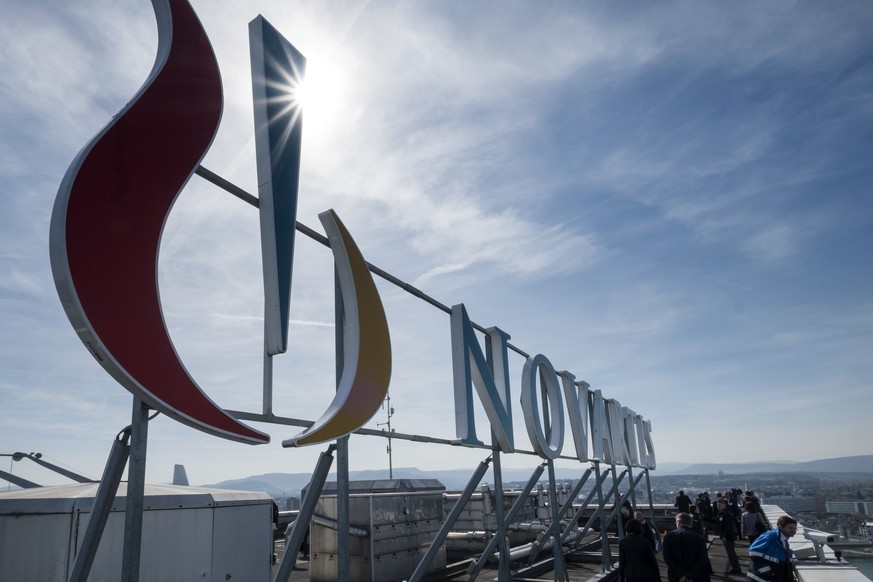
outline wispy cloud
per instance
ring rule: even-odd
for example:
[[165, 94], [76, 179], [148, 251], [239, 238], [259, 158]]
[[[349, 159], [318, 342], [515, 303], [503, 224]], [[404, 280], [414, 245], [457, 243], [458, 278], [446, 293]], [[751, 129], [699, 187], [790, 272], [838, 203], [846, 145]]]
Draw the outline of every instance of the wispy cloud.
[[[869, 130], [873, 115], [871, 12], [860, 2], [829, 5], [779, 3], [744, 7], [673, 2], [641, 6], [521, 3], [262, 2], [195, 2], [224, 74], [225, 104], [222, 124], [204, 164], [256, 195], [247, 22], [260, 11], [305, 53], [311, 66], [336, 76], [322, 112], [305, 117], [298, 220], [318, 229], [317, 212], [335, 208], [369, 259], [449, 304], [464, 301], [475, 318], [506, 329], [531, 353], [541, 352], [654, 420], [661, 458], [713, 456], [713, 448], [687, 442], [688, 427], [706, 428], [706, 414], [695, 415], [693, 402], [754, 399], [768, 423], [756, 435], [782, 434], [797, 427], [781, 424], [785, 409], [820, 411], [834, 449], [850, 440], [839, 430], [840, 414], [855, 419], [869, 401], [870, 289], [871, 173]], [[87, 458], [99, 474], [107, 441], [129, 420], [129, 398], [83, 349], [56, 299], [48, 258], [47, 232], [53, 196], [71, 158], [133, 95], [151, 70], [157, 38], [149, 4], [100, 0], [88, 3], [17, 3], [0, 22], [0, 178], [6, 189], [0, 223], [0, 308], [2, 315], [2, 437], [24, 433], [37, 445], [59, 449], [53, 456]], [[181, 194], [165, 226], [158, 269], [167, 327], [188, 370], [222, 406], [258, 410], [262, 379], [263, 297], [257, 210], [195, 177]], [[276, 362], [276, 408], [293, 417], [320, 415], [334, 388], [333, 267], [329, 250], [298, 236], [292, 298], [292, 348]], [[447, 318], [384, 286], [394, 345], [398, 423], [420, 432], [452, 436], [451, 376]], [[256, 463], [286, 464], [288, 452], [279, 447], [239, 450], [161, 418], [151, 451], [160, 466], [176, 462], [180, 437], [199, 450], [188, 471], [206, 481], [223, 479], [228, 471], [263, 473]], [[458, 455], [434, 450], [434, 462], [453, 467]], [[860, 403], [848, 412], [827, 401], [844, 396]], [[414, 447], [398, 446], [399, 459], [420, 460]], [[675, 425], [675, 410], [690, 410], [686, 423]], [[788, 446], [767, 453], [784, 458], [796, 456]], [[310, 451], [294, 451], [295, 462], [306, 464]]]

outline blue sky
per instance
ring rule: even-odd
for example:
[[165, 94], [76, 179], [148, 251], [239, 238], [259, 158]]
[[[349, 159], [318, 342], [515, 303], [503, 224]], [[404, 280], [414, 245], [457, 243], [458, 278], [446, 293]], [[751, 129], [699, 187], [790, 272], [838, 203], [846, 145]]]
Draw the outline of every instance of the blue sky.
[[[369, 260], [449, 305], [464, 302], [473, 321], [510, 332], [515, 346], [540, 354], [651, 420], [658, 462], [803, 460], [873, 453], [867, 435], [873, 403], [873, 287], [870, 258], [873, 234], [873, 7], [867, 2], [624, 3], [194, 1], [221, 65], [225, 94], [223, 123], [203, 165], [253, 193], [256, 189], [247, 23], [260, 12], [306, 55], [313, 99], [305, 111], [299, 221], [321, 231], [316, 214], [334, 207]], [[134, 0], [25, 3], [0, 0], [0, 175], [4, 204], [0, 222], [0, 452], [36, 451], [90, 476], [99, 477], [113, 437], [130, 421], [130, 397], [89, 357], [60, 309], [48, 257], [48, 225], [56, 189], [73, 156], [135, 93], [152, 67], [157, 38], [150, 3]], [[195, 176], [181, 195], [165, 227], [159, 270], [166, 322], [178, 351], [192, 375], [216, 402], [229, 409], [260, 410], [262, 299], [257, 212]], [[392, 335], [395, 360], [391, 391], [395, 429], [451, 439], [454, 425], [448, 317], [379, 280]], [[292, 299], [292, 349], [276, 363], [276, 414], [314, 420], [330, 402], [333, 383], [332, 268], [329, 250], [298, 237]], [[262, 473], [311, 471], [319, 447], [288, 451], [279, 444], [296, 429], [256, 425], [272, 434], [273, 444], [257, 447], [224, 442], [159, 416], [150, 425], [148, 479], [168, 482], [174, 463], [186, 464], [192, 484]], [[484, 452], [397, 442], [393, 465], [444, 468], [472, 466]], [[387, 467], [383, 440], [353, 438], [351, 469]], [[520, 421], [521, 357], [511, 361], [517, 440], [527, 439]], [[12, 471], [45, 483], [55, 479], [21, 462]], [[506, 466], [533, 467], [536, 459], [518, 454], [504, 459]]]

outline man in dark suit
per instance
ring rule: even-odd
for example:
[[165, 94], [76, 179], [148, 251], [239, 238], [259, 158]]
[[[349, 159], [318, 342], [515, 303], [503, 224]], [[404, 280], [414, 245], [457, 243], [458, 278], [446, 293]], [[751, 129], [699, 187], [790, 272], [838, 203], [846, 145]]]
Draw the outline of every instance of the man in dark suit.
[[709, 582], [711, 568], [707, 552], [705, 537], [691, 530], [692, 519], [689, 514], [683, 512], [676, 516], [676, 529], [668, 533], [663, 540], [663, 557], [668, 569], [668, 582]]
[[692, 500], [689, 496], [685, 494], [684, 490], [680, 490], [675, 500], [674, 505], [679, 513], [690, 513], [690, 508], [692, 504]]
[[650, 542], [642, 537], [643, 525], [637, 520], [633, 519], [628, 521], [625, 530], [626, 536], [619, 543], [619, 582], [661, 582], [660, 570], [654, 550]]
[[717, 514], [715, 519], [717, 532], [723, 543], [729, 561], [730, 569], [727, 573], [734, 575], [743, 575], [735, 549], [735, 545], [738, 535], [733, 512], [731, 511], [726, 498], [719, 498], [717, 501]]

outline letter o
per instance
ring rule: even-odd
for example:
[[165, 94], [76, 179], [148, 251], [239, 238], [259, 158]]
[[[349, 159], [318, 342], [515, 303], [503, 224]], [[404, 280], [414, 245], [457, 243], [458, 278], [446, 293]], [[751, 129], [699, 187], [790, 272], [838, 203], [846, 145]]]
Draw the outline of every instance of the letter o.
[[[528, 358], [525, 363], [522, 375], [522, 388], [521, 403], [528, 435], [536, 453], [544, 459], [555, 459], [561, 454], [564, 438], [564, 420], [563, 401], [560, 393], [557, 373], [549, 360], [541, 353], [532, 358]], [[540, 412], [538, 397], [539, 391], [549, 402], [548, 426], [544, 426], [545, 417]], [[543, 391], [537, 390], [537, 377]]]

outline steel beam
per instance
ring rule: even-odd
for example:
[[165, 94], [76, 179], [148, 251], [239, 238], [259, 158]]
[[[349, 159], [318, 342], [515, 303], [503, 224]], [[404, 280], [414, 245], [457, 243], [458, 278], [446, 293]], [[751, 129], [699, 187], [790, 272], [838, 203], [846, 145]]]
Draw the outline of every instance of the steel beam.
[[649, 502], [649, 506], [651, 514], [654, 515], [654, 508], [652, 491], [648, 467], [643, 469], [646, 481], [646, 485]]
[[336, 445], [331, 444], [327, 450], [321, 454], [307, 489], [307, 494], [302, 503], [297, 517], [293, 524], [292, 531], [287, 540], [285, 549], [276, 575], [273, 582], [287, 582], [295, 565], [297, 556], [308, 529], [325, 482], [333, 461], [333, 455]]
[[601, 563], [602, 573], [607, 571], [611, 568], [610, 553], [608, 535], [608, 527], [609, 523], [606, 518], [605, 505], [605, 500], [602, 487], [604, 479], [600, 470], [600, 461], [594, 461], [596, 480], [596, 492], [598, 500], [598, 510], [600, 517], [601, 559]]
[[475, 489], [481, 481], [488, 468], [491, 457], [481, 462], [471, 477], [468, 483], [431, 543], [426, 553], [416, 567], [408, 582], [420, 582], [423, 578], [430, 563], [436, 555], [446, 538], [449, 532], [466, 505]]
[[79, 483], [93, 483], [94, 480], [46, 461], [31, 453], [26, 455], [24, 457], [34, 462], [59, 474]]
[[[545, 464], [540, 464], [534, 471], [525, 486], [520, 495], [515, 501], [505, 517], [504, 528], [513, 522], [523, 506], [530, 493], [536, 485], [545, 469]], [[472, 564], [468, 570], [469, 576], [469, 582], [475, 581], [485, 564], [493, 553], [497, 542], [497, 538], [493, 538], [487, 543], [485, 548], [476, 561]]]
[[138, 582], [139, 578], [141, 557], [146, 458], [148, 434], [148, 417], [149, 407], [134, 395], [133, 402], [130, 447], [128, 466], [128, 480], [125, 509], [125, 523], [122, 562], [122, 582]]
[[[598, 482], [595, 476], [596, 483], [583, 502], [569, 523], [571, 524], [575, 523], [579, 520], [594, 496], [597, 494], [598, 489], [602, 484], [602, 480]], [[602, 509], [598, 507], [580, 531], [576, 535], [576, 539], [579, 540], [588, 532], [595, 519], [603, 515]], [[572, 531], [568, 528], [562, 536], [561, 542], [564, 543]], [[590, 467], [585, 475], [590, 475], [592, 470]], [[601, 474], [602, 479], [606, 477]]]
[[492, 430], [492, 445], [494, 446], [493, 461], [493, 469], [495, 490], [494, 493], [494, 512], [496, 524], [496, 531], [497, 547], [499, 555], [498, 566], [498, 582], [509, 582], [511, 575], [509, 560], [509, 548], [503, 503], [503, 483], [501, 463], [501, 455], [499, 447], [495, 443], [495, 438]]
[[549, 481], [550, 487], [549, 496], [552, 524], [549, 533], [553, 541], [554, 573], [554, 580], [566, 581], [568, 578], [561, 542], [560, 527], [561, 521], [557, 499], [556, 486], [557, 486], [554, 465], [554, 461], [550, 458], [547, 462], [549, 474]]
[[81, 545], [78, 550], [73, 568], [69, 578], [69, 582], [85, 582], [88, 578], [117, 490], [129, 456], [129, 441], [132, 427], [126, 427], [115, 438], [101, 479]]
[[4, 479], [10, 483], [15, 485], [24, 489], [33, 488], [37, 488], [41, 487], [41, 485], [10, 473], [2, 470], [0, 470], [0, 479]]
[[[560, 531], [560, 526], [569, 510], [573, 507], [573, 502], [592, 473], [590, 466], [571, 491], [565, 502], [560, 506], [556, 517], [553, 516], [552, 522], [548, 527], [546, 534], [554, 537], [556, 530], [560, 537], [560, 544], [562, 545], [569, 535], [571, 527], [581, 515], [581, 511], [577, 512], [571, 520], [567, 524], [567, 529], [562, 534]], [[532, 552], [530, 560], [531, 562], [535, 561], [540, 551]], [[583, 509], [593, 495], [593, 490], [583, 505]]]

